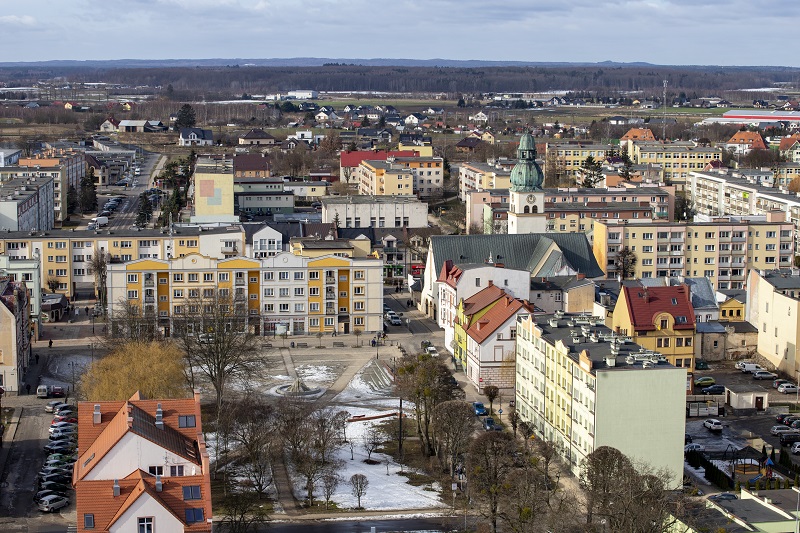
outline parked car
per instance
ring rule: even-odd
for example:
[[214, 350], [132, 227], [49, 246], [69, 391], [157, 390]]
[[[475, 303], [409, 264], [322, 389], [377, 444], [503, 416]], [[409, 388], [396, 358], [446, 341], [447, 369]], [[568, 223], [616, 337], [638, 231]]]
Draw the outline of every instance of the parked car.
[[792, 444], [800, 441], [800, 432], [794, 431], [784, 432], [779, 435], [780, 442], [781, 446], [788, 446]]
[[56, 432], [62, 429], [71, 429], [77, 432], [77, 424], [68, 422], [64, 422], [60, 421], [61, 422], [55, 422], [51, 424], [49, 428], [49, 432], [51, 435]]
[[709, 496], [708, 499], [714, 501], [727, 501], [739, 499], [735, 494], [727, 492], [723, 492], [725, 493], [721, 493]]
[[54, 481], [41, 482], [39, 488], [41, 490], [51, 490], [65, 493], [69, 488], [68, 484], [53, 482]]
[[791, 415], [789, 414], [778, 414], [777, 416], [776, 414], [775, 420], [780, 423], [783, 423], [783, 420]]
[[684, 450], [685, 453], [694, 451], [696, 452], [700, 452], [704, 451], [704, 446], [700, 444], [694, 443], [690, 444], [685, 445]]
[[389, 316], [388, 320], [392, 326], [398, 326], [402, 325], [402, 322], [399, 316], [395, 315], [390, 317]]
[[783, 424], [789, 426], [795, 421], [800, 419], [800, 417], [794, 415], [790, 415], [783, 418], [782, 422]]
[[55, 401], [48, 402], [48, 403], [45, 407], [45, 411], [48, 412], [55, 412], [58, 407], [64, 406], [68, 406], [70, 404], [65, 403], [60, 400], [53, 400]]
[[776, 378], [776, 374], [765, 370], [760, 370], [753, 372], [753, 379], [759, 380], [763, 380], [767, 379], [768, 380]]
[[764, 371], [765, 369], [759, 365], [758, 364], [750, 363], [745, 363], [742, 367], [741, 369], [743, 373], [753, 373], [759, 371]]
[[426, 352], [433, 357], [437, 357], [439, 356], [439, 352], [437, 350], [434, 346], [430, 346], [426, 348]]
[[70, 461], [74, 462], [77, 458], [77, 454], [64, 454], [55, 453], [47, 455], [46, 461], [57, 460]]
[[37, 505], [40, 511], [47, 512], [53, 512], [69, 505], [69, 500], [64, 496], [54, 495], [50, 495], [45, 497], [39, 501]]
[[704, 427], [705, 427], [711, 431], [722, 431], [723, 427], [722, 423], [716, 419], [706, 419], [703, 423]]
[[771, 435], [772, 435], [776, 436], [782, 433], [792, 431], [792, 428], [788, 426], [784, 425], [777, 425], [772, 427], [770, 431]]
[[783, 383], [777, 388], [778, 392], [785, 394], [793, 393], [797, 393], [800, 388], [796, 385], [792, 383]]
[[753, 364], [752, 361], [747, 360], [743, 360], [735, 363], [735, 368], [739, 370], [743, 370], [745, 365], [749, 364]]
[[711, 386], [702, 388], [702, 394], [713, 395], [719, 395], [725, 393], [725, 386], [716, 384]]
[[483, 421], [483, 428], [488, 431], [494, 430], [494, 419], [491, 417], [486, 417]]
[[61, 496], [66, 496], [66, 491], [42, 490], [37, 492], [34, 496], [34, 502], [38, 504], [41, 500], [48, 496], [54, 495]]
[[56, 440], [62, 437], [74, 435], [77, 435], [77, 427], [63, 427], [59, 428], [52, 428], [52, 431], [50, 431], [50, 440]]
[[43, 468], [71, 468], [77, 460], [73, 459], [47, 459], [43, 465]]
[[39, 480], [40, 490], [44, 488], [42, 485], [43, 483], [52, 482], [58, 483], [66, 486], [71, 482], [72, 478], [71, 474], [57, 473], [50, 473], [52, 474], [40, 475]]
[[473, 402], [473, 408], [476, 415], [477, 416], [484, 416], [488, 414], [486, 409], [483, 403], [481, 402]]
[[74, 442], [67, 442], [60, 441], [56, 442], [52, 442], [44, 447], [44, 451], [48, 453], [52, 453], [67, 454], [73, 453], [77, 448], [77, 444]]
[[783, 379], [776, 379], [775, 381], [774, 379], [772, 386], [777, 389], [779, 386], [785, 383], [789, 383], [789, 380]]
[[53, 419], [52, 423], [61, 422], [68, 422], [77, 424], [77, 417], [72, 416], [60, 415], [56, 415]]
[[800, 442], [796, 442], [794, 443], [793, 443], [790, 449], [791, 453], [796, 455], [800, 455]]
[[709, 376], [701, 377], [695, 379], [694, 384], [697, 387], [705, 387], [712, 386], [716, 383], [714, 378]]
[[709, 368], [708, 363], [704, 360], [700, 359], [696, 359], [698, 360], [695, 360], [695, 369], [698, 370], [708, 370]]
[[66, 396], [66, 393], [64, 388], [60, 386], [52, 386], [51, 388], [50, 395], [55, 398], [62, 398]]
[[72, 473], [72, 468], [68, 467], [60, 466], [44, 466], [38, 473], [39, 477], [43, 479], [54, 475], [61, 476], [66, 478], [71, 477]]

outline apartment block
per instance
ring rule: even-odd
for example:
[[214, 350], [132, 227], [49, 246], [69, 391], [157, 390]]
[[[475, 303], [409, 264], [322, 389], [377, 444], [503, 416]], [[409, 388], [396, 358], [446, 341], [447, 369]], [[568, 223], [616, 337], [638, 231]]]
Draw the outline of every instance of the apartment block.
[[692, 142], [663, 143], [657, 142], [631, 142], [628, 154], [636, 164], [648, 164], [659, 165], [663, 170], [663, 178], [677, 187], [677, 191], [682, 192], [689, 189], [690, 173], [702, 170], [709, 162], [722, 159], [722, 148], [698, 145]]
[[46, 231], [53, 229], [55, 221], [54, 203], [55, 181], [52, 177], [39, 176], [37, 177], [19, 177], [0, 182], [0, 229], [15, 231], [29, 231], [33, 230]]
[[796, 378], [800, 373], [800, 353], [798, 353], [798, 342], [800, 342], [800, 270], [792, 268], [780, 270], [753, 270], [749, 273], [747, 286], [748, 294], [745, 310], [745, 319], [758, 329], [758, 337], [757, 352], [764, 357], [777, 369], [785, 373], [792, 378]]
[[569, 141], [567, 142], [555, 142], [546, 144], [545, 159], [545, 172], [549, 172], [549, 169], [556, 168], [568, 176], [579, 177], [581, 166], [588, 157], [592, 157], [597, 161], [601, 162], [605, 160], [611, 152], [618, 149], [614, 145], [575, 141]]
[[302, 250], [298, 253], [281, 252], [273, 256], [256, 259], [241, 257], [218, 259], [197, 254], [171, 259], [146, 259], [108, 265], [109, 306], [112, 319], [128, 305], [134, 305], [153, 320], [164, 336], [172, 335], [174, 319], [199, 312], [194, 308], [210, 301], [229, 301], [246, 308], [251, 331], [264, 335], [280, 333], [299, 334], [322, 332], [350, 333], [357, 328], [364, 332], [382, 331], [382, 263], [379, 259], [329, 254], [302, 254]]
[[[516, 326], [516, 409], [522, 419], [531, 425], [537, 438], [553, 442], [575, 475], [579, 475], [582, 464], [590, 453], [601, 446], [610, 446], [618, 449], [633, 460], [645, 462], [656, 469], [665, 469], [671, 475], [670, 484], [675, 489], [682, 483], [687, 370], [670, 365], [664, 358], [635, 344], [630, 337], [617, 335], [604, 325], [602, 317], [556, 313], [552, 315], [519, 314]], [[641, 406], [658, 404], [658, 417]]]
[[196, 163], [190, 193], [193, 197], [191, 222], [196, 223], [233, 223], [238, 222], [238, 216], [234, 214], [234, 165], [230, 159], [199, 158]]
[[38, 339], [38, 330], [41, 308], [42, 296], [43, 292], [41, 278], [41, 271], [38, 259], [18, 259], [12, 260], [8, 255], [0, 254], [0, 276], [6, 277], [13, 282], [24, 282], [28, 294], [28, 298], [30, 306], [30, 316], [31, 328], [33, 336]]
[[414, 175], [406, 168], [391, 162], [387, 159], [386, 161], [362, 161], [354, 172], [360, 195], [391, 196], [400, 195], [404, 196], [414, 194]]
[[13, 281], [9, 276], [0, 276], [0, 343], [0, 385], [7, 393], [18, 394], [24, 385], [23, 379], [27, 370], [31, 353], [30, 341], [31, 337], [30, 307], [31, 301], [24, 281]]
[[86, 175], [86, 164], [83, 152], [55, 149], [51, 149], [31, 157], [20, 158], [17, 164], [21, 167], [29, 167], [22, 172], [22, 177], [37, 176], [43, 171], [55, 179], [54, 188], [54, 215], [55, 225], [58, 227], [69, 218], [67, 202], [67, 194], [72, 186], [77, 192], [81, 179]]
[[38, 259], [41, 285], [46, 286], [49, 280], [54, 278], [58, 284], [57, 291], [71, 298], [78, 292], [95, 293], [95, 278], [89, 271], [88, 264], [95, 253], [107, 254], [110, 263], [123, 263], [139, 259], [180, 257], [193, 253], [222, 258], [242, 255], [246, 249], [245, 233], [240, 225], [226, 227], [203, 228], [199, 227], [176, 227], [172, 230], [145, 229], [141, 230], [121, 229], [90, 231], [76, 231], [56, 230], [45, 232], [0, 232], [0, 254], [8, 256], [12, 264], [24, 259], [30, 260]]
[[632, 223], [605, 221], [595, 222], [593, 246], [595, 258], [608, 279], [621, 275], [617, 264], [619, 251], [627, 249], [634, 253], [637, 260], [631, 277], [638, 278], [669, 277], [708, 277], [714, 289], [740, 289], [744, 287], [750, 269], [771, 269], [789, 267], [793, 264], [795, 249], [792, 224], [782, 221], [780, 214], [775, 213], [765, 217], [718, 217], [709, 222], [676, 223], [668, 222]]
[[413, 179], [413, 193], [421, 198], [435, 198], [442, 197], [443, 193], [444, 161], [442, 157], [389, 157], [387, 161], [402, 168], [408, 169], [412, 173]]
[[507, 160], [503, 160], [497, 161], [493, 160], [487, 163], [475, 162], [467, 162], [459, 166], [459, 199], [464, 202], [467, 202], [468, 195], [473, 191], [501, 189], [509, 189], [511, 185], [510, 180], [511, 170], [512, 166], [507, 165]]
[[202, 430], [200, 396], [197, 391], [192, 399], [144, 399], [138, 392], [126, 401], [78, 402], [78, 456], [73, 475], [77, 513], [77, 532], [90, 533], [97, 531], [182, 532], [210, 533], [212, 529], [212, 506], [209, 457]]

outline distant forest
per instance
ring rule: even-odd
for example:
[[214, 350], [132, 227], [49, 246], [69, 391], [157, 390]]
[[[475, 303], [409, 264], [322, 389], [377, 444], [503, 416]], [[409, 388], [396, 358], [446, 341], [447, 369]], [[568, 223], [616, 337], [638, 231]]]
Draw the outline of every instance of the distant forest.
[[103, 82], [136, 86], [160, 87], [164, 90], [171, 85], [174, 92], [207, 92], [218, 96], [271, 93], [301, 88], [322, 91], [370, 91], [404, 93], [445, 93], [449, 95], [495, 92], [542, 92], [552, 90], [567, 90], [609, 95], [638, 90], [647, 95], [661, 95], [663, 80], [668, 80], [670, 93], [682, 92], [708, 95], [748, 88], [773, 87], [780, 83], [788, 89], [796, 89], [800, 80], [800, 69], [780, 67], [690, 67], [628, 65], [500, 67], [409, 67], [367, 66], [335, 64], [314, 67], [174, 67], [121, 68], [26, 66], [0, 68], [0, 80], [9, 86], [31, 84], [39, 80], [63, 79], [68, 82]]

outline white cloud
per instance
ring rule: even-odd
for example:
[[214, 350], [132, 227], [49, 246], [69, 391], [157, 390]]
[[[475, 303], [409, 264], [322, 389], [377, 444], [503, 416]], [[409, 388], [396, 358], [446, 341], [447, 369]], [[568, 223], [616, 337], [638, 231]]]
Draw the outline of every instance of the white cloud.
[[16, 25], [33, 26], [36, 24], [36, 20], [32, 16], [26, 15], [21, 16], [13, 15], [2, 15], [0, 18], [0, 24], [9, 25]]

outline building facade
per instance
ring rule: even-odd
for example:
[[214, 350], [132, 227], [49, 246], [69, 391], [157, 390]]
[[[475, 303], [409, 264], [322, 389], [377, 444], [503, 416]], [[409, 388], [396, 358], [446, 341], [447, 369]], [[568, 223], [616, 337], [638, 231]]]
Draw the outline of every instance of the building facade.
[[333, 223], [338, 220], [339, 227], [350, 228], [393, 228], [408, 227], [412, 228], [427, 227], [428, 204], [411, 195], [393, 196], [368, 196], [358, 195], [321, 198], [323, 223]]
[[23, 379], [30, 363], [31, 347], [31, 341], [30, 298], [24, 281], [13, 281], [9, 276], [2, 276], [0, 280], [0, 342], [0, 385], [6, 393], [19, 394], [23, 387]]

